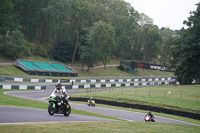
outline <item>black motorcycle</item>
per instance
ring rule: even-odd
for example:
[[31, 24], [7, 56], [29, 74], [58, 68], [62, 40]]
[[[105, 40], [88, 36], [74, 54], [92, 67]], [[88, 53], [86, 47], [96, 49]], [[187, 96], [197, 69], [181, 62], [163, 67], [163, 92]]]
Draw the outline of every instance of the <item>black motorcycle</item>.
[[54, 113], [60, 114], [64, 114], [64, 116], [69, 116], [71, 113], [71, 105], [70, 107], [68, 100], [69, 102], [68, 98], [70, 98], [64, 94], [63, 93], [60, 97], [59, 94], [60, 93], [52, 95], [49, 97], [48, 113], [51, 115], [54, 115]]

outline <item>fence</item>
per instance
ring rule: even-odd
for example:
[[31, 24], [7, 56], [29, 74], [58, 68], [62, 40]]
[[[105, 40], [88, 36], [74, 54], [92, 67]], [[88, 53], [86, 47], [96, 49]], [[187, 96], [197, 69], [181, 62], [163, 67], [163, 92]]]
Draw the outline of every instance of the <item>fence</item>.
[[5, 78], [1, 77], [0, 78], [0, 82], [4, 82], [5, 80]]
[[0, 89], [15, 89], [28, 90], [45, 90], [46, 88], [46, 86], [34, 86], [20, 85], [0, 85]]
[[3, 81], [8, 80], [20, 82], [40, 82], [53, 83], [59, 82], [66, 83], [70, 82], [69, 83], [73, 82], [74, 83], [95, 83], [99, 82], [103, 83], [108, 82], [112, 83], [119, 82], [134, 82], [143, 81], [141, 82], [147, 81], [151, 82], [152, 81], [175, 81], [176, 79], [175, 77], [161, 76], [154, 76], [156, 77], [148, 76], [142, 76], [144, 77], [137, 76], [139, 77], [135, 76], [137, 77], [101, 77], [85, 78], [87, 77], [82, 78], [66, 79], [45, 79], [29, 78], [13, 77], [2, 77], [2, 79]]

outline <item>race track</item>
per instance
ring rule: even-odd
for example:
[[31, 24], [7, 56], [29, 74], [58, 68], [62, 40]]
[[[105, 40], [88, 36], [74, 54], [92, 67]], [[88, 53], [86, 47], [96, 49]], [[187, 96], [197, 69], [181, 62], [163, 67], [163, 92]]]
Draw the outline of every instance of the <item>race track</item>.
[[[0, 123], [4, 123], [23, 122], [48, 122], [69, 121], [107, 121], [108, 119], [99, 118], [95, 117], [78, 115], [72, 114], [68, 117], [64, 117], [62, 114], [58, 115], [50, 116], [46, 110], [27, 109], [23, 108], [7, 107], [0, 107]], [[143, 121], [145, 114], [131, 111], [126, 111], [122, 110], [105, 108], [96, 106], [97, 107], [89, 107], [86, 105], [70, 103], [71, 107], [75, 109], [81, 110], [94, 113], [110, 116], [126, 120], [133, 121], [139, 121], [139, 122]], [[44, 102], [48, 102], [48, 101], [44, 99], [49, 96], [52, 92], [53, 91], [55, 86], [53, 85], [47, 85], [47, 86], [46, 90], [42, 91], [29, 91], [17, 92], [10, 91], [12, 92], [6, 92], [7, 96], [8, 95], [29, 99]], [[155, 116], [155, 120], [156, 122], [167, 123], [174, 123], [192, 125], [197, 125], [190, 123], [176, 120], [157, 116]], [[88, 90], [77, 90], [73, 89], [71, 90], [67, 90], [68, 95], [82, 92], [86, 92]], [[14, 115], [13, 119], [6, 116], [11, 116], [9, 115]], [[21, 117], [19, 116], [14, 116], [21, 113]], [[22, 114], [25, 113], [24, 115]]]
[[36, 109], [24, 108], [16, 107], [12, 107], [0, 106], [0, 124], [17, 123], [24, 123], [41, 122], [57, 122], [78, 121], [110, 121], [112, 120], [103, 118], [88, 116], [84, 115], [72, 114], [71, 115], [67, 117], [61, 114], [56, 114], [52, 116], [49, 115], [47, 111], [47, 110]]

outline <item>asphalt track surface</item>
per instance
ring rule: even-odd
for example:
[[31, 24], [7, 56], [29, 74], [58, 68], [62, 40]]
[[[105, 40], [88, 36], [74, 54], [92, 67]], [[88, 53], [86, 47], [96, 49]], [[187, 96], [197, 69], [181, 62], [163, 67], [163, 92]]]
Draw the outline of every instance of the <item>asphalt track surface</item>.
[[47, 122], [60, 122], [73, 121], [75, 122], [80, 121], [84, 122], [85, 121], [110, 121], [110, 119], [101, 118], [97, 117], [88, 116], [84, 115], [72, 114], [71, 115], [67, 117], [61, 114], [56, 114], [52, 116], [50, 116], [47, 112], [47, 110], [36, 109], [24, 108], [16, 107], [0, 106], [0, 124], [24, 123]]
[[[50, 116], [47, 111], [48, 110], [30, 109], [14, 107], [0, 107], [0, 123], [18, 123], [39, 122], [53, 122], [74, 121], [108, 121], [108, 119], [101, 118], [89, 116], [77, 115], [72, 113], [70, 116], [66, 117], [63, 116], [65, 115], [59, 114], [52, 116]], [[130, 121], [140, 122], [143, 121], [145, 114], [131, 111], [120, 110], [116, 109], [105, 108], [96, 106], [97, 107], [89, 107], [85, 104], [86, 105], [80, 104], [70, 103], [70, 104], [72, 108], [85, 111], [114, 117]], [[53, 91], [55, 86], [53, 85], [48, 84], [46, 90], [42, 91], [25, 91], [17, 92], [10, 91], [12, 92], [6, 92], [7, 96], [8, 95], [29, 99], [44, 102], [48, 102], [48, 101], [44, 99], [47, 98]], [[158, 116], [155, 116], [155, 120], [156, 122], [165, 123], [174, 123], [190, 125], [197, 125], [190, 123], [181, 121], [162, 117]], [[67, 90], [68, 95], [74, 94], [77, 93], [85, 92], [88, 90], [84, 90], [72, 89], [71, 90]]]

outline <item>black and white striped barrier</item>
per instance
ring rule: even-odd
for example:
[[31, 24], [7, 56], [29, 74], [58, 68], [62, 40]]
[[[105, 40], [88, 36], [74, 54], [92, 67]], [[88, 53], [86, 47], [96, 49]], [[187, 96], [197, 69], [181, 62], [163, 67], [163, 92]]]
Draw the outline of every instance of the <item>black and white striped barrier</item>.
[[[138, 82], [122, 83], [104, 83], [100, 84], [102, 83], [92, 84], [82, 84], [66, 85], [62, 85], [67, 89], [71, 89], [88, 88], [103, 88], [118, 87], [122, 87], [139, 86], [146, 86], [150, 85], [154, 86], [163, 85], [167, 85], [172, 84], [172, 85], [176, 84], [180, 85], [179, 84], [178, 82], [170, 81], [163, 81], [161, 82]], [[46, 86], [35, 86], [19, 85], [0, 85], [0, 89], [19, 89], [30, 90], [28, 89], [37, 90], [45, 90], [46, 88]]]
[[20, 85], [0, 85], [0, 89], [13, 89], [26, 90], [45, 90], [46, 88], [46, 86], [34, 86]]
[[78, 82], [83, 83], [89, 83], [87, 82], [92, 83], [99, 83], [97, 82], [104, 83], [108, 83], [123, 82], [134, 82], [143, 81], [141, 82], [148, 81], [158, 81], [173, 80], [173, 78], [171, 77], [167, 77], [165, 78], [134, 78], [122, 79], [124, 78], [118, 79], [67, 79], [65, 80], [61, 79], [60, 82], [72, 82], [76, 83], [76, 82], [80, 83]]
[[73, 83], [71, 82], [76, 83], [113, 83], [120, 82], [118, 83], [127, 82], [143, 82], [147, 81], [145, 82], [160, 81], [175, 81], [175, 78], [173, 77], [149, 77], [133, 78], [129, 78], [125, 79], [123, 78], [115, 79], [116, 78], [110, 79], [30, 79], [24, 78], [10, 77], [5, 77], [4, 79], [6, 80], [10, 80], [18, 82], [31, 82], [36, 83], [40, 82], [51, 83], [55, 83], [59, 82], [64, 83]]
[[178, 82], [170, 81], [164, 81], [160, 82], [138, 82], [122, 83], [104, 83], [100, 84], [102, 83], [90, 84], [79, 84], [69, 85], [65, 85], [65, 88], [68, 89], [72, 89], [87, 88], [101, 88], [106, 87], [104, 88], [117, 87], [123, 87], [138, 86], [146, 86], [150, 85], [154, 86], [163, 85], [167, 85], [172, 84], [172, 85], [176, 84], [180, 85], [179, 84]]

